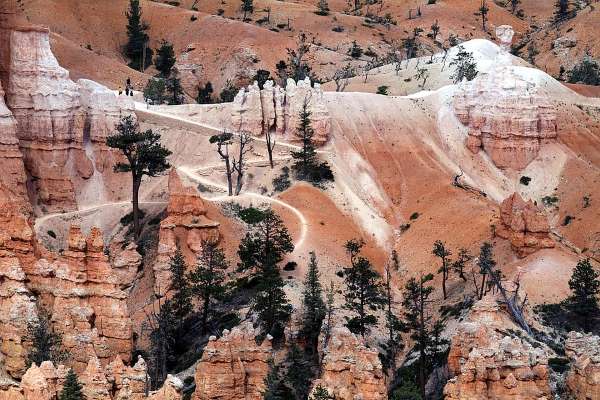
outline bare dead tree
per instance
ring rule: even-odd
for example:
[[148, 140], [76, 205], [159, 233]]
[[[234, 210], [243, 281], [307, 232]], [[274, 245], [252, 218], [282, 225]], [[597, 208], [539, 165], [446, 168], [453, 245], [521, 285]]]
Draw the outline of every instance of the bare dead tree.
[[333, 79], [335, 83], [337, 92], [343, 92], [349, 83], [349, 79], [355, 76], [355, 69], [348, 63], [341, 69], [337, 70], [334, 74]]
[[365, 83], [366, 83], [368, 79], [368, 77], [372, 69], [373, 69], [377, 66], [377, 62], [375, 58], [373, 58], [367, 62], [363, 67], [364, 84]]
[[218, 135], [211, 136], [209, 140], [210, 143], [217, 143], [217, 151], [222, 160], [224, 161], [226, 170], [226, 174], [228, 185], [228, 196], [233, 196], [233, 181], [232, 183], [233, 168], [230, 161], [229, 147], [232, 143], [233, 135], [231, 132], [224, 131], [224, 132]]
[[235, 193], [236, 196], [240, 194], [242, 188], [244, 176], [246, 167], [245, 163], [246, 159], [246, 155], [253, 150], [252, 142], [253, 140], [252, 136], [247, 132], [239, 132], [236, 142], [238, 147], [238, 151], [237, 160], [234, 156], [232, 164], [233, 169], [237, 174], [237, 179]]

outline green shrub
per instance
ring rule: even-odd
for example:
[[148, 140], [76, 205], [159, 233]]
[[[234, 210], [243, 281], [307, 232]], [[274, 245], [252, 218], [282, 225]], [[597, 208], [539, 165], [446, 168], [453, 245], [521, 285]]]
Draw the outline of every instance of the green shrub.
[[261, 222], [265, 217], [265, 212], [257, 208], [251, 206], [246, 208], [241, 208], [238, 212], [238, 217], [243, 221], [248, 224], [255, 224]]
[[282, 192], [288, 189], [291, 185], [291, 183], [289, 175], [289, 167], [285, 166], [282, 169], [282, 173], [278, 176], [273, 179], [273, 186], [275, 191], [278, 192]]
[[55, 232], [51, 230], [48, 230], [47, 232], [48, 236], [52, 237], [52, 238], [56, 239], [57, 236]]

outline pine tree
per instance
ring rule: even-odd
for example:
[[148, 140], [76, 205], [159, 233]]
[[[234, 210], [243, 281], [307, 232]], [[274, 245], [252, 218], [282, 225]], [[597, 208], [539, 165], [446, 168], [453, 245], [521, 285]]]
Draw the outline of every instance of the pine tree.
[[303, 304], [302, 327], [300, 331], [300, 336], [306, 339], [310, 346], [312, 351], [316, 353], [318, 338], [326, 311], [325, 304], [322, 295], [322, 289], [316, 256], [314, 252], [310, 252], [310, 261], [304, 283], [303, 300]]
[[134, 232], [137, 241], [141, 232], [140, 222], [139, 224], [140, 217], [138, 196], [143, 176], [156, 177], [168, 169], [170, 165], [167, 161], [167, 157], [171, 155], [170, 151], [160, 143], [161, 136], [149, 129], [143, 132], [140, 131], [138, 123], [134, 120], [132, 116], [127, 116], [122, 118], [116, 127], [117, 132], [107, 138], [107, 147], [119, 149], [124, 155], [128, 163], [117, 163], [114, 167], [114, 172], [130, 172], [132, 176], [132, 197]]
[[129, 66], [134, 69], [144, 70], [147, 66], [151, 64], [152, 56], [151, 48], [146, 50], [146, 59], [142, 60], [149, 38], [146, 32], [149, 27], [146, 23], [142, 21], [142, 11], [138, 0], [130, 0], [129, 9], [126, 13], [126, 16], [128, 20], [127, 27], [127, 31], [128, 41], [125, 47], [125, 54], [130, 60]]
[[202, 241], [202, 250], [196, 268], [189, 277], [193, 285], [193, 292], [202, 302], [201, 327], [202, 334], [206, 332], [208, 317], [211, 307], [211, 302], [220, 299], [225, 292], [224, 282], [225, 278], [224, 272], [229, 266], [224, 253], [222, 249], [218, 248], [216, 242], [206, 241]]
[[317, 6], [317, 10], [316, 14], [318, 15], [325, 16], [329, 15], [330, 10], [329, 8], [328, 1], [326, 0], [318, 0]]
[[173, 311], [173, 315], [177, 322], [177, 327], [181, 328], [185, 320], [192, 311], [191, 292], [191, 288], [188, 280], [186, 276], [187, 265], [181, 251], [178, 247], [175, 253], [170, 259], [169, 268], [171, 275], [171, 284], [170, 289], [173, 294], [171, 298], [171, 302]]
[[[403, 302], [405, 322], [407, 329], [411, 333], [410, 337], [415, 343], [415, 347], [419, 353], [417, 372], [417, 378], [422, 398], [425, 399], [425, 388], [429, 367], [431, 363], [432, 336], [431, 321], [431, 317], [428, 311], [429, 297], [433, 291], [433, 287], [427, 284], [434, 278], [432, 274], [422, 275], [419, 280], [412, 278], [407, 282], [403, 296]], [[440, 326], [436, 327], [439, 331]]]
[[386, 325], [388, 332], [387, 342], [382, 346], [386, 352], [382, 358], [382, 363], [386, 369], [393, 367], [396, 356], [403, 346], [402, 339], [400, 332], [404, 330], [404, 325], [396, 315], [393, 310], [393, 305], [394, 301], [392, 293], [392, 282], [391, 280], [392, 270], [396, 271], [400, 270], [399, 262], [397, 252], [394, 250], [391, 257], [391, 263], [386, 264], [385, 271], [385, 276], [386, 278], [384, 286], [385, 292], [385, 311]]
[[282, 381], [280, 370], [280, 366], [274, 363], [273, 359], [269, 359], [268, 362], [269, 367], [269, 371], [265, 379], [265, 390], [263, 393], [263, 400], [289, 400], [291, 395], [286, 389]]
[[432, 253], [441, 260], [441, 265], [437, 272], [442, 274], [442, 283], [443, 295], [444, 301], [447, 297], [446, 283], [449, 276], [451, 263], [450, 256], [453, 254], [445, 248], [445, 244], [442, 241], [438, 240], [434, 243]]
[[555, 4], [555, 11], [554, 13], [555, 17], [555, 21], [561, 21], [566, 19], [569, 18], [570, 14], [570, 1], [568, 0], [557, 0]]
[[164, 79], [158, 78], [150, 78], [143, 92], [144, 97], [146, 101], [155, 104], [159, 105], [164, 103], [165, 99], [166, 85]]
[[584, 330], [588, 331], [595, 324], [598, 317], [600, 317], [600, 309], [598, 303], [598, 295], [600, 292], [600, 283], [599, 274], [592, 266], [589, 259], [585, 259], [578, 262], [568, 283], [571, 290], [571, 295], [567, 300], [568, 307], [581, 319]]
[[440, 31], [440, 26], [437, 19], [436, 19], [434, 23], [434, 24], [431, 25], [431, 35], [433, 40], [435, 41]]
[[313, 376], [310, 363], [305, 358], [303, 353], [298, 345], [294, 343], [291, 347], [290, 351], [287, 356], [288, 367], [285, 382], [290, 385], [295, 398], [298, 400], [303, 400], [307, 398]]
[[311, 395], [310, 400], [328, 400], [333, 399], [332, 395], [331, 397], [328, 390], [320, 384], [314, 389], [312, 396]]
[[196, 100], [197, 104], [210, 104], [213, 102], [212, 95], [214, 91], [213, 87], [211, 82], [210, 81], [206, 83], [204, 87], [200, 86], [199, 86], [198, 90], [198, 94]]
[[458, 52], [455, 58], [451, 61], [450, 66], [457, 66], [454, 72], [451, 76], [455, 84], [460, 82], [464, 79], [470, 81], [474, 79], [478, 74], [477, 65], [474, 58], [472, 53], [468, 52], [463, 46], [458, 46]]
[[68, 358], [68, 354], [62, 347], [62, 339], [61, 335], [53, 331], [48, 317], [45, 312], [41, 312], [37, 321], [28, 323], [26, 339], [31, 342], [31, 346], [27, 356], [26, 363], [28, 367], [34, 363], [39, 366], [44, 361], [51, 361], [56, 365], [64, 361]]
[[177, 321], [174, 316], [173, 307], [171, 300], [166, 300], [161, 306], [160, 303], [158, 312], [154, 311], [147, 315], [147, 323], [151, 329], [150, 336], [150, 346], [149, 350], [150, 360], [149, 367], [150, 380], [155, 387], [165, 380], [169, 367], [169, 363], [172, 362], [177, 346], [177, 341], [181, 339], [180, 334], [177, 330]]
[[493, 257], [493, 248], [491, 244], [486, 242], [481, 246], [480, 255], [478, 261], [478, 265], [480, 269], [480, 273], [482, 277], [481, 283], [481, 287], [479, 289], [479, 299], [483, 298], [483, 297], [487, 292], [487, 285], [486, 278], [488, 277], [488, 273], [495, 270], [496, 263]]
[[452, 263], [452, 270], [465, 282], [467, 282], [467, 279], [465, 275], [464, 270], [466, 263], [470, 261], [472, 257], [467, 249], [461, 248], [458, 255], [457, 259]]
[[311, 114], [308, 107], [309, 103], [305, 101], [299, 116], [300, 120], [297, 130], [301, 140], [301, 150], [291, 152], [292, 158], [296, 161], [291, 165], [297, 179], [308, 181], [318, 186], [324, 180], [333, 180], [333, 175], [329, 166], [326, 162], [320, 163], [316, 152], [315, 145], [313, 141], [314, 131], [312, 127]]
[[183, 89], [181, 85], [181, 81], [179, 77], [179, 74], [176, 68], [173, 68], [170, 76], [166, 80], [166, 88], [169, 94], [168, 101], [169, 105], [178, 105], [183, 103], [184, 98], [183, 93]]
[[160, 73], [162, 77], [169, 77], [172, 69], [176, 62], [175, 54], [173, 49], [173, 45], [169, 42], [164, 40], [160, 42], [160, 47], [156, 50], [157, 55], [154, 63], [156, 68]]
[[344, 277], [346, 286], [345, 297], [345, 307], [356, 315], [353, 317], [346, 317], [346, 326], [354, 333], [362, 334], [363, 338], [369, 330], [369, 327], [377, 323], [377, 316], [370, 313], [376, 310], [382, 308], [385, 302], [385, 298], [382, 291], [381, 278], [378, 273], [374, 270], [369, 260], [359, 255], [364, 242], [354, 239], [347, 242], [345, 246], [346, 250], [350, 257], [350, 266], [344, 269]]
[[85, 398], [82, 392], [82, 387], [78, 380], [78, 378], [74, 371], [71, 368], [68, 372], [64, 382], [63, 388], [59, 396], [59, 400], [84, 400]]
[[238, 251], [240, 262], [237, 267], [242, 271], [251, 270], [258, 279], [257, 291], [254, 297], [252, 309], [257, 313], [264, 334], [269, 333], [275, 337], [280, 337], [283, 332], [283, 325], [289, 321], [292, 308], [283, 289], [285, 285], [279, 273], [278, 264], [282, 261], [285, 254], [293, 251], [294, 247], [290, 236], [281, 218], [270, 209], [264, 211], [262, 219], [258, 222], [252, 225], [251, 229], [241, 241]]
[[242, 4], [242, 11], [244, 11], [244, 15], [243, 19], [246, 20], [247, 16], [247, 13], [253, 13], [254, 9], [253, 4], [253, 0], [241, 0]]
[[481, 0], [481, 5], [479, 9], [479, 12], [482, 18], [482, 27], [484, 32], [488, 30], [486, 28], [487, 16], [489, 12], [489, 8], [486, 3], [486, 0]]

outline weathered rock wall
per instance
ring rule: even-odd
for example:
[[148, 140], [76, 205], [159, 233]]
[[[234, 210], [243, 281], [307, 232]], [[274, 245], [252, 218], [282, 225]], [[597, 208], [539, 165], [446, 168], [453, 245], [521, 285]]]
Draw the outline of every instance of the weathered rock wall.
[[509, 333], [520, 331], [500, 308], [495, 299], [488, 295], [473, 306], [467, 321], [461, 323], [456, 333], [453, 337], [448, 358], [448, 366], [451, 378], [444, 388], [445, 400], [484, 399], [544, 400], [550, 398], [550, 388], [548, 380], [548, 352], [543, 345], [534, 346], [521, 335]]
[[600, 337], [589, 334], [583, 334], [576, 332], [570, 332], [565, 343], [565, 351], [567, 355], [571, 360], [571, 369], [567, 377], [567, 386], [576, 400], [600, 399]]
[[245, 88], [241, 89], [234, 99], [231, 118], [233, 130], [250, 132], [253, 136], [262, 136], [267, 131], [284, 136], [285, 140], [295, 141], [299, 139], [297, 130], [300, 114], [306, 101], [314, 132], [313, 141], [318, 145], [322, 145], [328, 140], [331, 129], [331, 122], [329, 112], [325, 104], [322, 88], [316, 82], [313, 87], [309, 78], [305, 80], [297, 82], [289, 78], [285, 89], [273, 84], [273, 81], [267, 81], [261, 91], [257, 82]]
[[261, 345], [257, 345], [255, 338], [259, 332], [253, 328], [251, 323], [247, 322], [229, 331], [225, 330], [220, 338], [211, 337], [203, 352], [202, 359], [197, 365], [195, 375], [196, 389], [193, 395], [192, 400], [212, 400], [217, 399], [240, 400], [261, 400], [264, 389], [264, 380], [268, 373], [269, 368], [268, 361], [272, 356], [272, 348], [270, 340], [264, 340]]

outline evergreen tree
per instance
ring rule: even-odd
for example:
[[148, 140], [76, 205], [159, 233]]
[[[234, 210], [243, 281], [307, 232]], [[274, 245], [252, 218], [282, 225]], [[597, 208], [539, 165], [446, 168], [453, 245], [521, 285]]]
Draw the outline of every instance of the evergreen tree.
[[312, 396], [311, 395], [310, 400], [328, 400], [333, 399], [332, 395], [331, 397], [328, 390], [320, 384], [314, 389]]
[[450, 256], [453, 254], [445, 248], [445, 244], [441, 241], [437, 240], [434, 244], [432, 252], [436, 257], [440, 258], [441, 265], [437, 272], [442, 274], [442, 282], [443, 296], [444, 300], [447, 298], [446, 283], [449, 276], [451, 264]]
[[303, 353], [298, 345], [294, 343], [291, 347], [290, 351], [287, 356], [288, 367], [285, 382], [289, 384], [294, 395], [294, 398], [298, 400], [303, 400], [307, 398], [313, 376], [310, 363], [305, 358]]
[[582, 83], [588, 85], [600, 85], [600, 63], [596, 60], [593, 59], [590, 55], [586, 55], [583, 59], [579, 64], [575, 65], [568, 75], [568, 79], [569, 83]]
[[487, 284], [486, 280], [489, 271], [495, 271], [496, 262], [493, 258], [493, 248], [491, 244], [486, 242], [481, 246], [480, 255], [478, 261], [478, 265], [480, 269], [480, 273], [482, 277], [481, 283], [481, 287], [479, 289], [479, 299], [483, 298], [483, 297], [487, 292]]
[[303, 305], [302, 326], [300, 332], [301, 337], [305, 338], [309, 344], [312, 351], [316, 353], [318, 338], [326, 311], [325, 304], [322, 295], [322, 289], [316, 256], [314, 252], [310, 252], [310, 261], [304, 283], [303, 300]]
[[434, 23], [434, 24], [431, 25], [431, 36], [434, 41], [435, 41], [437, 37], [440, 32], [440, 26], [437, 19], [436, 19]]
[[257, 291], [253, 300], [253, 309], [257, 314], [264, 333], [269, 333], [275, 337], [280, 337], [283, 332], [283, 325], [289, 321], [292, 308], [283, 289], [285, 285], [279, 273], [278, 264], [282, 261], [285, 254], [293, 251], [294, 247], [290, 236], [281, 218], [270, 209], [264, 211], [262, 218], [252, 225], [251, 229], [241, 241], [238, 252], [240, 259], [238, 266], [241, 271], [251, 270], [258, 280]]
[[204, 87], [200, 86], [199, 86], [198, 90], [198, 94], [196, 100], [197, 104], [210, 104], [213, 102], [212, 95], [214, 91], [213, 87], [211, 82], [210, 81], [206, 83]]
[[394, 302], [392, 291], [391, 270], [398, 271], [400, 270], [397, 252], [392, 250], [391, 263], [386, 264], [385, 271], [385, 276], [386, 278], [384, 286], [385, 292], [385, 311], [386, 325], [388, 332], [387, 343], [381, 346], [385, 350], [385, 354], [382, 357], [382, 363], [386, 370], [394, 366], [394, 362], [397, 354], [403, 347], [402, 338], [400, 333], [405, 330], [404, 324], [402, 322], [395, 314], [392, 307]]
[[329, 7], [328, 2], [327, 0], [318, 0], [317, 5], [317, 10], [316, 14], [318, 15], [325, 16], [329, 15], [330, 11]]
[[592, 266], [589, 259], [585, 259], [578, 262], [568, 283], [571, 290], [571, 296], [567, 299], [567, 303], [572, 312], [581, 319], [584, 330], [589, 331], [592, 325], [595, 324], [597, 319], [600, 315], [600, 309], [598, 303], [598, 295], [600, 292], [600, 285], [599, 274]]
[[464, 79], [470, 81], [474, 79], [478, 73], [477, 66], [472, 53], [468, 52], [463, 46], [459, 46], [457, 55], [450, 63], [451, 66], [457, 66], [454, 72], [451, 76], [455, 84], [460, 82]]
[[128, 20], [127, 27], [127, 31], [128, 41], [125, 47], [125, 54], [130, 60], [129, 66], [134, 69], [143, 70], [151, 64], [152, 56], [152, 49], [146, 49], [146, 58], [142, 60], [149, 38], [146, 32], [149, 27], [146, 23], [142, 21], [142, 13], [139, 0], [130, 0], [129, 5], [129, 10], [125, 13]]
[[149, 370], [150, 380], [154, 388], [160, 385], [165, 379], [170, 366], [175, 358], [175, 353], [178, 339], [181, 343], [180, 333], [177, 329], [177, 321], [174, 316], [174, 309], [171, 300], [166, 300], [159, 309], [158, 312], [153, 311], [147, 315], [147, 323], [151, 330], [150, 335], [149, 362]]
[[555, 11], [554, 13], [555, 17], [555, 21], [561, 21], [566, 19], [570, 17], [570, 1], [568, 0], [556, 0], [555, 7]]
[[243, 19], [246, 20], [247, 16], [247, 13], [253, 13], [254, 9], [253, 4], [253, 0], [241, 0], [242, 4], [242, 11], [244, 11], [244, 15]]
[[166, 80], [166, 88], [169, 94], [168, 101], [169, 105], [178, 105], [183, 103], [184, 98], [183, 94], [183, 90], [177, 69], [173, 68], [170, 76]]
[[138, 196], [143, 176], [155, 177], [167, 170], [171, 166], [167, 161], [167, 157], [171, 155], [170, 151], [160, 143], [161, 135], [149, 129], [143, 132], [140, 131], [138, 123], [134, 120], [132, 116], [127, 116], [122, 118], [116, 127], [117, 132], [107, 138], [107, 147], [119, 149], [126, 156], [127, 163], [117, 163], [114, 167], [115, 172], [130, 172], [132, 176], [132, 197], [134, 232], [137, 241], [141, 232], [140, 221], [140, 216]]
[[364, 242], [354, 239], [347, 242], [345, 245], [346, 250], [350, 257], [350, 266], [344, 269], [344, 277], [346, 286], [345, 297], [345, 307], [356, 315], [353, 317], [346, 317], [346, 326], [354, 333], [362, 334], [363, 338], [369, 330], [369, 327], [377, 323], [377, 316], [370, 313], [381, 308], [385, 302], [385, 298], [382, 291], [381, 278], [378, 273], [374, 270], [369, 260], [359, 255]]
[[169, 42], [164, 40], [160, 42], [160, 46], [157, 50], [157, 55], [155, 60], [155, 64], [156, 68], [160, 73], [162, 77], [169, 77], [172, 69], [176, 62], [175, 54], [173, 49], [173, 45]]
[[191, 288], [188, 280], [186, 276], [187, 265], [180, 249], [178, 247], [175, 253], [170, 259], [169, 268], [171, 275], [171, 284], [170, 289], [173, 294], [171, 298], [171, 303], [174, 317], [177, 322], [177, 328], [181, 328], [185, 320], [192, 311], [191, 292]]
[[452, 270], [465, 282], [467, 282], [467, 279], [465, 275], [464, 270], [466, 263], [470, 261], [472, 257], [467, 249], [461, 248], [458, 255], [457, 259], [452, 263]]
[[201, 327], [202, 334], [206, 332], [208, 317], [211, 307], [211, 303], [215, 300], [221, 299], [225, 292], [224, 282], [225, 278], [224, 272], [229, 266], [224, 253], [222, 249], [218, 248], [216, 242], [208, 241], [202, 241], [202, 250], [196, 268], [189, 277], [193, 285], [193, 291], [202, 302]]
[[59, 400], [84, 400], [85, 398], [82, 392], [82, 386], [79, 382], [77, 376], [73, 370], [69, 369], [59, 396]]
[[165, 99], [166, 84], [164, 79], [156, 78], [150, 78], [143, 92], [144, 97], [147, 102], [151, 102], [153, 104], [157, 104], [159, 105], [164, 103]]
[[29, 367], [34, 363], [39, 366], [44, 361], [51, 361], [56, 365], [64, 361], [68, 358], [68, 354], [62, 347], [62, 338], [60, 334], [54, 332], [50, 324], [49, 318], [45, 312], [41, 312], [37, 321], [28, 323], [26, 339], [31, 342], [31, 347], [27, 355], [26, 364]]
[[433, 365], [439, 350], [438, 346], [442, 343], [440, 336], [443, 326], [439, 321], [433, 324], [428, 308], [430, 302], [429, 298], [434, 288], [427, 283], [433, 280], [433, 274], [427, 275], [422, 275], [419, 280], [412, 278], [407, 282], [403, 296], [404, 317], [407, 330], [411, 333], [410, 337], [415, 342], [415, 347], [419, 354], [417, 362], [417, 381], [419, 386], [422, 399], [425, 399], [425, 386], [427, 381], [427, 377]]
[[264, 89], [264, 85], [267, 81], [271, 79], [269, 71], [263, 69], [259, 69], [253, 78], [254, 79], [252, 80], [257, 82], [260, 89]]
[[479, 9], [479, 14], [481, 15], [482, 19], [482, 27], [484, 31], [484, 32], [488, 30], [486, 28], [487, 16], [489, 12], [489, 8], [487, 5], [486, 0], [481, 0], [481, 5]]
[[306, 100], [300, 113], [300, 121], [298, 127], [298, 134], [301, 140], [301, 150], [291, 152], [292, 157], [295, 161], [292, 166], [292, 169], [295, 173], [297, 179], [308, 181], [318, 186], [324, 180], [333, 180], [333, 175], [329, 166], [326, 162], [320, 163], [315, 149], [315, 145], [313, 141], [314, 131], [312, 127], [311, 117], [311, 113], [308, 108], [308, 103]]
[[269, 367], [269, 371], [265, 379], [265, 390], [263, 393], [263, 400], [289, 400], [291, 395], [286, 388], [283, 383], [280, 372], [280, 366], [275, 364], [273, 360], [269, 358], [268, 363]]

